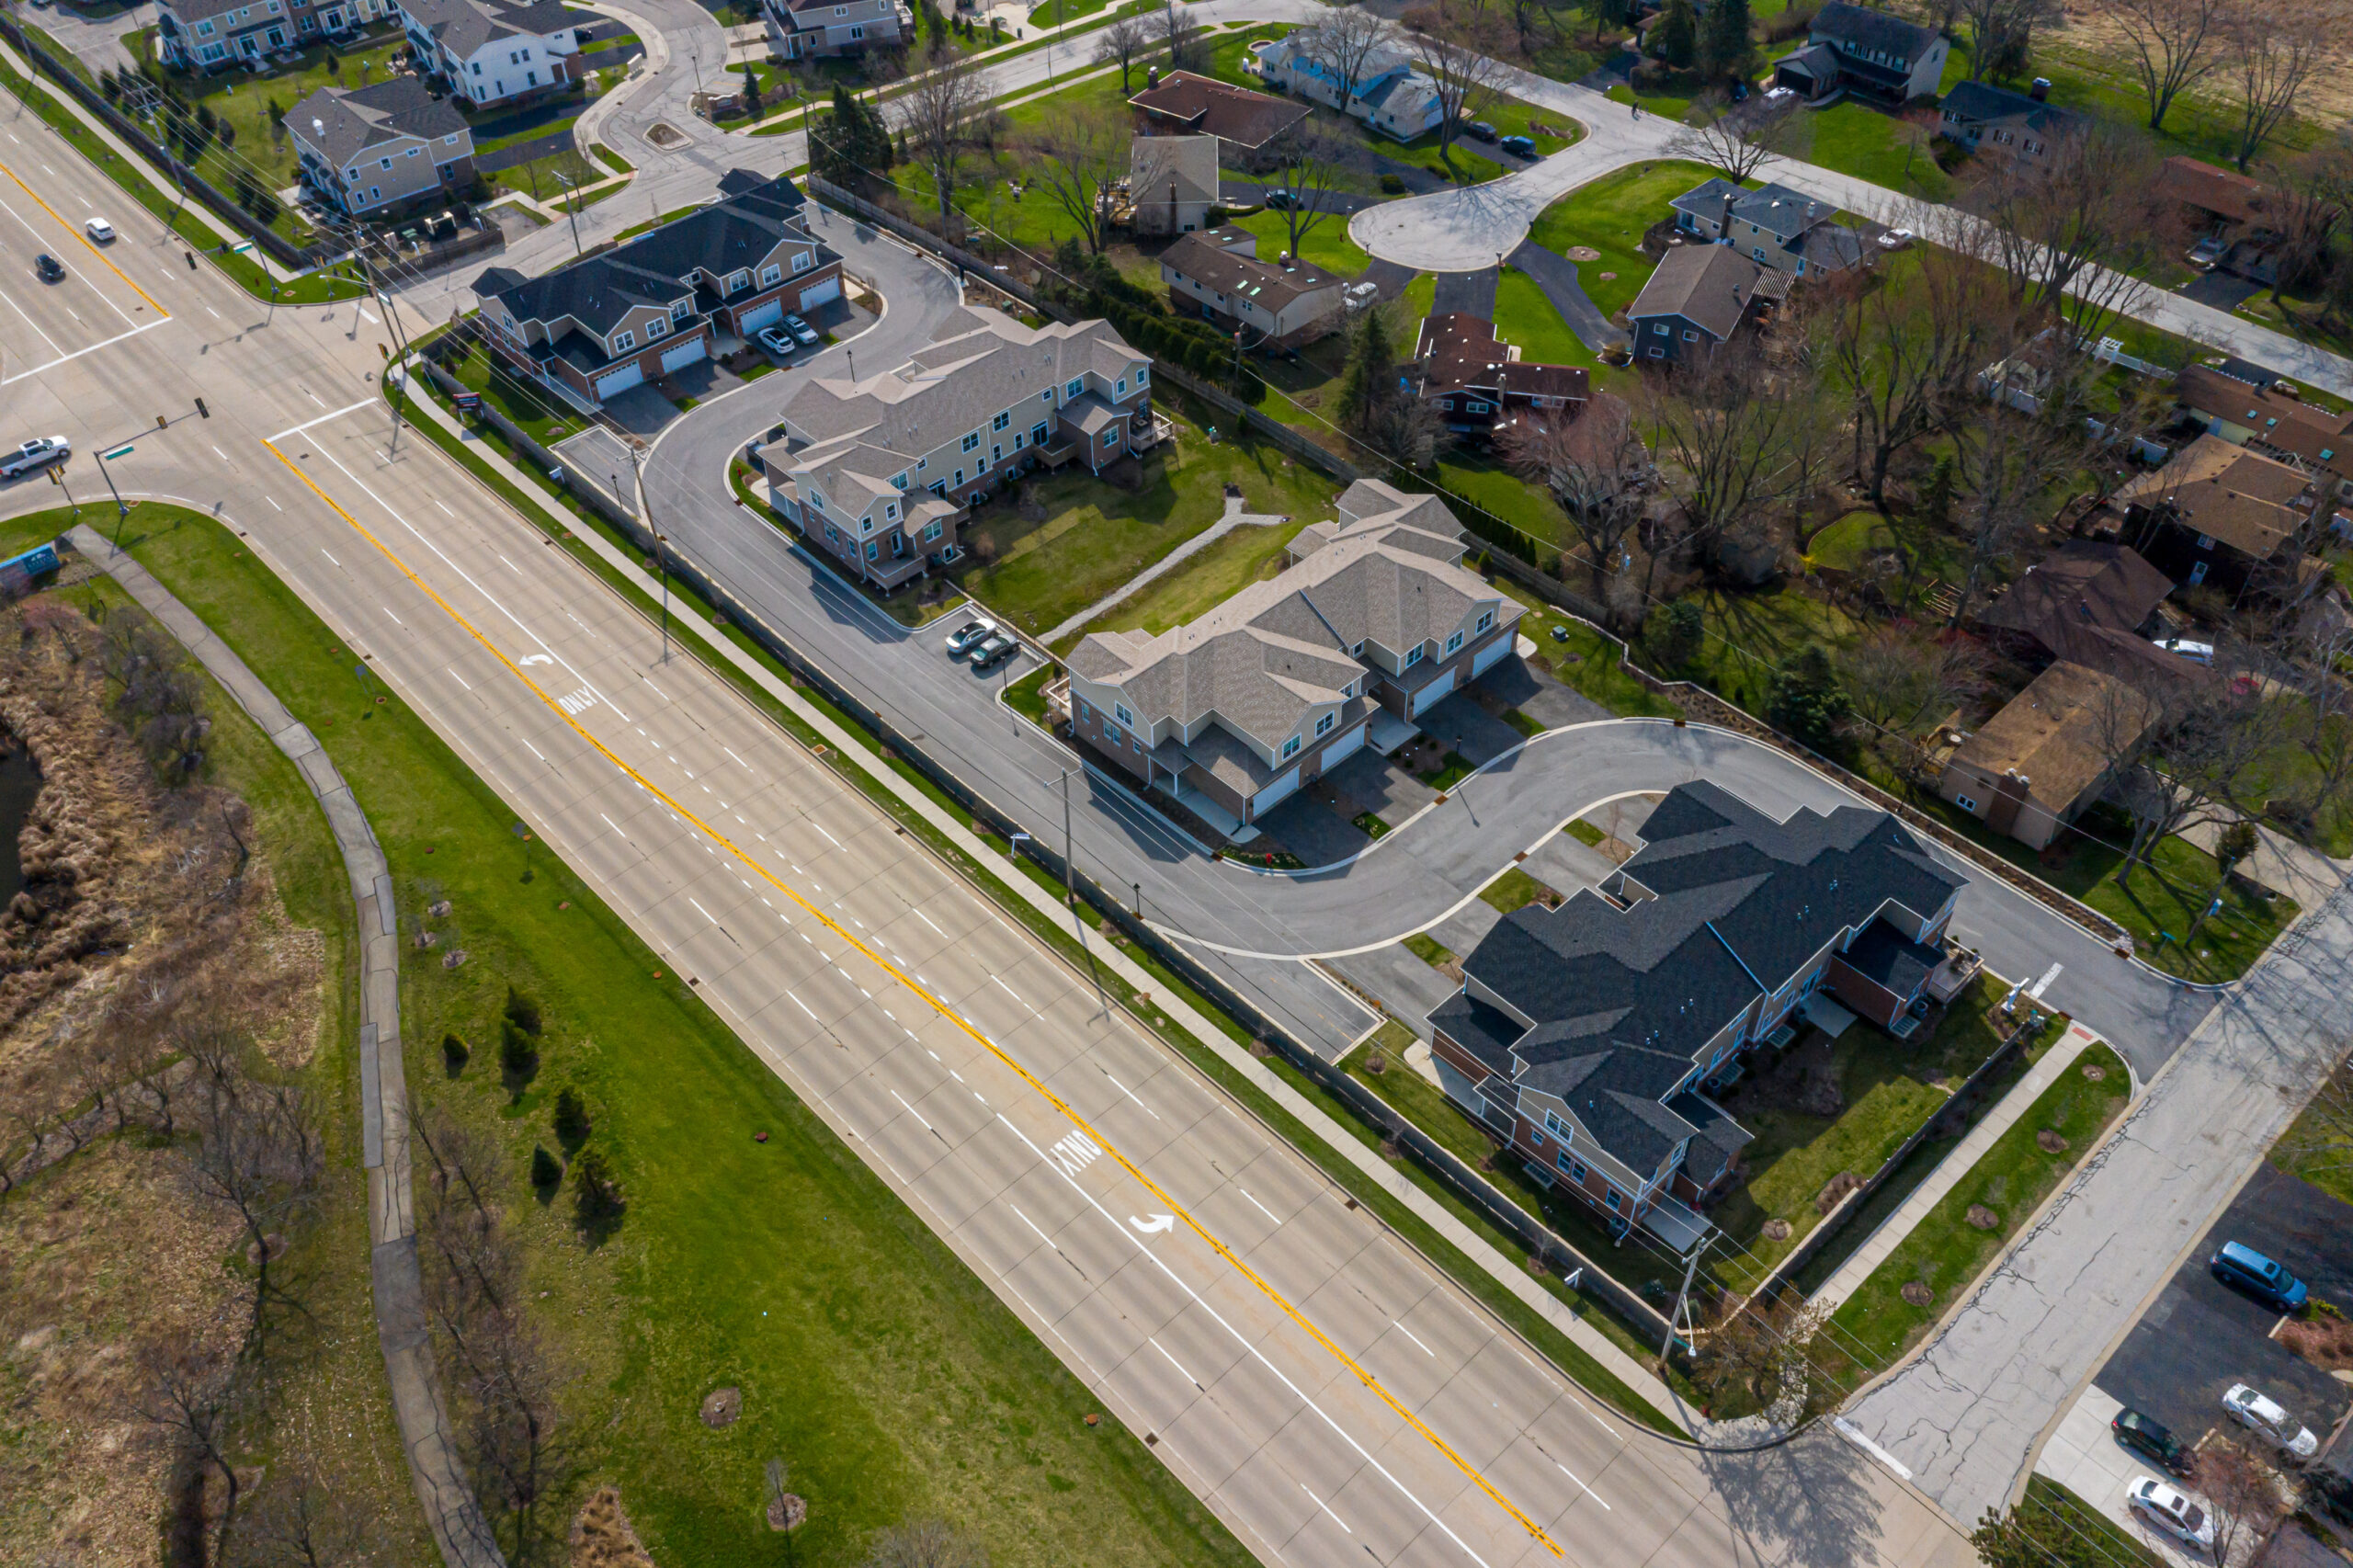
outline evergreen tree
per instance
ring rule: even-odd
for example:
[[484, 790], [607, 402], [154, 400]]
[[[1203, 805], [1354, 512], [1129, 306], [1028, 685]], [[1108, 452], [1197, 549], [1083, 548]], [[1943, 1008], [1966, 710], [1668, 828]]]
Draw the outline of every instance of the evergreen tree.
[[503, 1012], [505, 1018], [524, 1033], [535, 1039], [542, 1032], [542, 1019], [536, 1001], [509, 984]]
[[1686, 69], [1692, 65], [1697, 50], [1697, 24], [1690, 0], [1669, 0], [1654, 27], [1649, 41], [1653, 54], [1677, 69]]
[[1922, 494], [1922, 519], [1933, 531], [1942, 532], [1949, 526], [1957, 483], [1956, 466], [1952, 455], [1945, 452], [1936, 459]]
[[624, 1205], [623, 1193], [608, 1158], [601, 1150], [592, 1148], [582, 1153], [574, 1163], [573, 1168], [579, 1206], [584, 1217], [594, 1219], [609, 1217], [619, 1213]]
[[1651, 655], [1661, 670], [1673, 671], [1688, 665], [1699, 655], [1703, 641], [1703, 619], [1699, 604], [1686, 598], [1668, 604], [1651, 617], [1644, 630], [1644, 640]]
[[1711, 74], [1742, 74], [1751, 54], [1749, 0], [1711, 0], [1699, 49], [1703, 65]]
[[1767, 718], [1778, 728], [1816, 750], [1825, 749], [1834, 740], [1838, 727], [1849, 713], [1852, 707], [1825, 646], [1813, 642], [1785, 660], [1772, 676], [1768, 691]]
[[511, 1079], [525, 1083], [536, 1071], [538, 1056], [534, 1037], [519, 1028], [509, 1018], [501, 1020], [500, 1061], [503, 1073]]
[[445, 1034], [441, 1046], [447, 1070], [454, 1077], [463, 1067], [470, 1057], [470, 1050], [462, 1040], [452, 1031]]
[[819, 175], [836, 185], [850, 186], [862, 180], [859, 141], [864, 120], [858, 105], [845, 85], [836, 82], [829, 109], [816, 118], [810, 136], [812, 165]]
[[1394, 392], [1396, 377], [1393, 347], [1382, 312], [1378, 307], [1366, 309], [1352, 338], [1336, 407], [1343, 424], [1361, 429], [1389, 401]]
[[535, 1188], [551, 1188], [560, 1183], [564, 1170], [560, 1161], [542, 1146], [535, 1144], [530, 1165], [530, 1179]]
[[568, 1148], [575, 1147], [588, 1137], [590, 1129], [584, 1100], [575, 1088], [568, 1085], [559, 1092], [553, 1116], [553, 1129], [560, 1141]]

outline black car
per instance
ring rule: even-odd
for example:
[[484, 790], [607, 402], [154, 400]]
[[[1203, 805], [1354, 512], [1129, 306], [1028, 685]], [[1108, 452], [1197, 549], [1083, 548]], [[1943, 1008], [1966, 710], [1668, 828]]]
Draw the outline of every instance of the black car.
[[1490, 122], [1480, 121], [1471, 123], [1467, 128], [1470, 134], [1479, 140], [1485, 142], [1495, 142], [1497, 138], [1497, 129]]
[[2167, 1428], [2142, 1413], [2128, 1407], [2120, 1410], [2111, 1420], [2111, 1430], [2119, 1442], [2177, 1476], [2187, 1475], [2189, 1466], [2189, 1455]]
[[63, 278], [65, 274], [64, 267], [52, 256], [43, 252], [36, 257], [35, 267], [37, 275], [44, 281], [54, 282]]
[[1533, 139], [1524, 135], [1513, 135], [1499, 138], [1497, 145], [1503, 150], [1523, 158], [1534, 158], [1537, 154], [1537, 145]]

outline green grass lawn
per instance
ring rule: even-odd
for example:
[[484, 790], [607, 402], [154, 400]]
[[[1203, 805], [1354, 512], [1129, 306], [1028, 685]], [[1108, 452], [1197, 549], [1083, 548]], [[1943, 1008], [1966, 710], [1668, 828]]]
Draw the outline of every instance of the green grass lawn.
[[1455, 960], [1456, 955], [1426, 933], [1417, 933], [1404, 939], [1404, 945], [1418, 958], [1434, 969], [1440, 968]]
[[479, 346], [452, 371], [462, 384], [482, 395], [485, 403], [517, 423], [531, 438], [550, 447], [583, 428], [577, 415], [552, 393], [534, 386], [504, 362], [495, 361], [487, 349]]
[[[1583, 623], [1552, 608], [1512, 578], [1492, 572], [1486, 581], [1527, 607], [1529, 613], [1521, 624], [1521, 634], [1536, 643], [1538, 652], [1530, 658], [1566, 685], [1622, 717], [1671, 716], [1677, 709], [1626, 671], [1620, 644]], [[1556, 638], [1553, 628], [1560, 628], [1564, 635]]]
[[1177, 439], [1143, 460], [1143, 490], [1131, 495], [1074, 464], [1057, 475], [1034, 481], [1045, 519], [1030, 523], [1006, 503], [985, 508], [962, 532], [970, 565], [958, 576], [961, 586], [996, 616], [1031, 633], [1042, 632], [1113, 590], [1223, 516], [1223, 485], [1240, 484], [1249, 510], [1310, 520], [1330, 514], [1335, 487], [1321, 472], [1286, 460], [1273, 449], [1227, 438], [1211, 446], [1203, 431], [1179, 421]]
[[[2055, 1186], [2081, 1161], [2126, 1103], [2130, 1078], [2120, 1059], [2106, 1046], [2088, 1047], [1932, 1210], [1833, 1316], [1836, 1334], [1822, 1340], [1825, 1359], [1861, 1358], [1866, 1374], [1900, 1356], [1985, 1268]], [[1916, 1281], [1934, 1294], [1926, 1307], [1903, 1300], [1902, 1287]], [[1971, 1208], [1981, 1206], [1996, 1216], [1994, 1229], [1981, 1230], [1966, 1221]], [[2046, 1130], [2056, 1132], [2066, 1145], [2058, 1153], [2045, 1153], [2036, 1138]], [[2087, 1067], [2101, 1072], [2097, 1082], [2086, 1076]]]
[[1611, 102], [1626, 107], [1630, 111], [1638, 104], [1644, 115], [1655, 115], [1681, 122], [1688, 113], [1692, 100], [1688, 97], [1669, 92], [1644, 92], [1638, 94], [1628, 84], [1619, 83], [1607, 89], [1606, 95]]
[[[802, 1562], [853, 1562], [874, 1530], [912, 1512], [956, 1518], [1007, 1562], [1094, 1563], [1111, 1541], [1122, 1562], [1242, 1565], [1248, 1555], [1121, 1423], [1084, 1424], [1098, 1401], [571, 872], [541, 853], [529, 881], [508, 809], [398, 699], [380, 707], [354, 682], [341, 641], [216, 523], [158, 506], [135, 512], [130, 548], [233, 646], [335, 756], [385, 847], [404, 910], [450, 898], [448, 934], [472, 956], [464, 969], [404, 965], [402, 995], [413, 1097], [496, 1134], [513, 1161], [507, 1218], [530, 1248], [535, 1322], [561, 1356], [570, 1485], [617, 1481], [644, 1544], [663, 1562], [749, 1562], [774, 1556], [758, 1508], [763, 1461], [780, 1452], [813, 1510], [796, 1540]], [[522, 1171], [556, 1087], [569, 1082], [587, 1096], [597, 1143], [618, 1164], [631, 1200], [618, 1234], [597, 1248], [577, 1242], [568, 1205], [533, 1202]], [[540, 1074], [517, 1108], [508, 1105], [485, 1028], [510, 982], [539, 997], [548, 1020]], [[745, 1391], [742, 1420], [717, 1435], [695, 1419], [699, 1396], [722, 1383]], [[426, 1045], [452, 1030], [476, 1044], [472, 1063], [454, 1078]]]
[[[1914, 126], [1849, 98], [1823, 110], [1802, 110], [1792, 119], [1789, 156], [1859, 177], [1909, 197], [1941, 202], [1950, 196], [1954, 183], [1936, 163], [1930, 128]], [[1892, 220], [1889, 215], [1865, 213], [1860, 215]]]
[[1044, 4], [1034, 6], [1029, 11], [1029, 25], [1033, 29], [1050, 28], [1092, 15], [1103, 9], [1108, 0], [1045, 0]]
[[1581, 286], [1605, 315], [1613, 315], [1631, 302], [1656, 265], [1638, 248], [1643, 236], [1652, 225], [1673, 214], [1669, 202], [1711, 176], [1711, 171], [1695, 163], [1669, 161], [1634, 165], [1608, 174], [1568, 194], [1540, 215], [1529, 236], [1537, 244], [1564, 255], [1580, 245], [1600, 252], [1599, 260], [1578, 262]]
[[[584, 186], [610, 177], [605, 170], [587, 161], [577, 150], [568, 148], [495, 173], [488, 176], [494, 187], [530, 196], [553, 207], [567, 204], [570, 199], [563, 182], [567, 178], [576, 186]], [[585, 199], [585, 204], [593, 205], [604, 193]], [[614, 186], [613, 191], [627, 187]]]
[[[324, 44], [303, 50], [301, 65], [255, 78], [238, 70], [211, 77], [193, 76], [176, 78], [180, 91], [197, 104], [210, 107], [222, 123], [235, 127], [234, 153], [239, 159], [269, 175], [277, 187], [294, 183], [298, 160], [292, 138], [272, 129], [270, 105], [286, 113], [312, 92], [329, 86], [354, 88], [382, 82], [394, 74], [390, 62], [407, 47], [404, 37], [396, 31], [384, 40], [338, 57], [336, 70], [330, 72]], [[143, 30], [125, 41], [136, 55], [153, 46]], [[231, 188], [225, 175], [216, 180], [224, 191]]]
[[[1372, 259], [1349, 239], [1346, 214], [1325, 214], [1301, 240], [1300, 256], [1310, 264], [1353, 280], [1370, 267]], [[1231, 224], [1258, 236], [1257, 254], [1263, 258], [1273, 260], [1289, 248], [1290, 233], [1285, 214], [1270, 210], [1233, 217]]]
[[[2307, 1107], [2270, 1152], [2270, 1160], [2275, 1165], [2347, 1202], [2353, 1202], [2353, 1153], [2336, 1145], [2336, 1140], [2340, 1137], [2341, 1113], [2334, 1115], [2325, 1108]], [[2340, 1067], [2336, 1079], [2328, 1091], [2342, 1105], [2342, 1096], [2353, 1091], [2353, 1067]]]
[[1594, 352], [1585, 347], [1536, 281], [1518, 270], [1505, 270], [1499, 277], [1493, 319], [1499, 337], [1519, 349], [1522, 359], [1538, 363], [1584, 365], [1595, 358]]
[[[1808, 1027], [1777, 1066], [1759, 1053], [1744, 1079], [1717, 1099], [1756, 1139], [1742, 1153], [1746, 1174], [1714, 1210], [1714, 1221], [1748, 1256], [1721, 1260], [1718, 1276], [1735, 1290], [1749, 1290], [1823, 1221], [1817, 1199], [1842, 1172], [1867, 1179], [1892, 1157], [1910, 1134], [1948, 1104], [1955, 1088], [1996, 1051], [2002, 1036], [1984, 1016], [2006, 987], [1982, 974], [1944, 1012], [1931, 1036], [1901, 1041], [1868, 1022], [1857, 1022], [1834, 1041]], [[1824, 1063], [1838, 1085], [1840, 1110], [1826, 1118], [1798, 1108], [1789, 1089], [1797, 1069]], [[1790, 1233], [1776, 1241], [1763, 1232], [1773, 1219], [1788, 1224]], [[1869, 1233], [1848, 1229], [1853, 1241]]]
[[1239, 528], [1202, 550], [1057, 644], [1056, 652], [1064, 653], [1088, 631], [1140, 630], [1156, 634], [1198, 619], [1247, 584], [1270, 579], [1282, 569], [1287, 545], [1308, 522], [1318, 519], [1302, 515], [1281, 526]]
[[1515, 865], [1481, 890], [1479, 897], [1500, 914], [1508, 915], [1531, 903], [1548, 902], [1559, 896], [1554, 891]]

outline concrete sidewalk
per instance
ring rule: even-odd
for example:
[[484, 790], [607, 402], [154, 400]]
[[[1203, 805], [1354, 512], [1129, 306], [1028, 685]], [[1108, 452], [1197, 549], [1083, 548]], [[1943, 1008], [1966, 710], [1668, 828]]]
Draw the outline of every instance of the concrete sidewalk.
[[1974, 1167], [1996, 1140], [2015, 1125], [2038, 1098], [2090, 1045], [2106, 1043], [2081, 1024], [2071, 1022], [2063, 1037], [1989, 1110], [1917, 1188], [1877, 1228], [1811, 1300], [1826, 1314], [1836, 1310]]

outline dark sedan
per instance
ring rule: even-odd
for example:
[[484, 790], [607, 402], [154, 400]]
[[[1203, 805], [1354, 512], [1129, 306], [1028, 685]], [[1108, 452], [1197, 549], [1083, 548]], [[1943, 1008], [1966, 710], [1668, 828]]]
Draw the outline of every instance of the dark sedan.
[[2141, 1412], [2129, 1408], [2120, 1409], [2111, 1421], [2111, 1430], [2118, 1441], [2176, 1476], [2187, 1475], [2189, 1468], [2189, 1455], [2169, 1429]]

